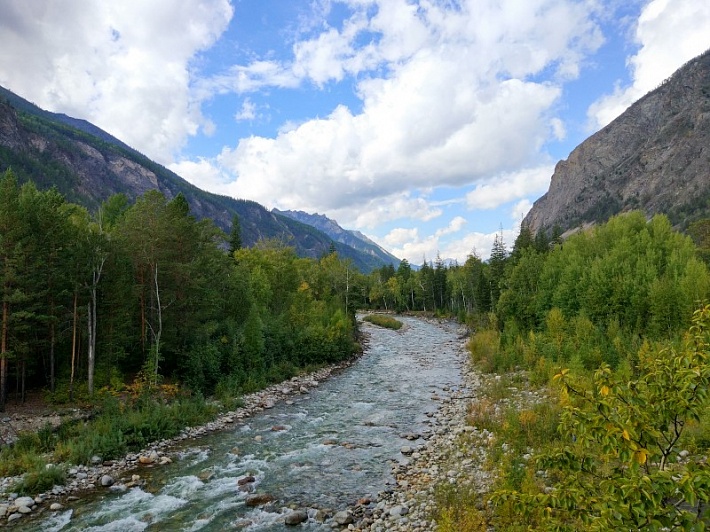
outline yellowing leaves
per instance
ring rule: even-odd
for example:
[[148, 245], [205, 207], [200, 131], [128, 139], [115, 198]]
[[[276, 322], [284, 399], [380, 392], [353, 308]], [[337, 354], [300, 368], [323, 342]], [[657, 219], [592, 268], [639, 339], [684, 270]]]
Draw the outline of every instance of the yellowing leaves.
[[604, 397], [605, 397], [609, 395], [610, 389], [607, 385], [603, 385], [600, 389], [600, 394]]
[[640, 448], [639, 449], [635, 451], [633, 457], [634, 461], [641, 465], [645, 464], [647, 460], [649, 453], [646, 449]]

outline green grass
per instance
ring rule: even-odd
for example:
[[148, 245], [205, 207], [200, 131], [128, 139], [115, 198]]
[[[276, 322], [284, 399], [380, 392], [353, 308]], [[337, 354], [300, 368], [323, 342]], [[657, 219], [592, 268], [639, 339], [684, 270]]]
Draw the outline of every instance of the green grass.
[[403, 326], [402, 322], [393, 318], [379, 314], [369, 314], [363, 318], [363, 320], [371, 323], [378, 326], [395, 330], [399, 330]]

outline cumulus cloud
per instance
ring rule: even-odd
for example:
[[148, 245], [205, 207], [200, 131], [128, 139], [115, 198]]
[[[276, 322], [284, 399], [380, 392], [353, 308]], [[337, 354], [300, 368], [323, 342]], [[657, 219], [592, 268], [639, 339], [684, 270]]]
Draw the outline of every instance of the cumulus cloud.
[[466, 203], [470, 209], [493, 209], [510, 202], [531, 195], [539, 195], [548, 189], [551, 177], [554, 171], [554, 165], [545, 165], [526, 169], [520, 171], [500, 175], [479, 185], [466, 195]]
[[[456, 239], [444, 241], [440, 238], [444, 235], [439, 232], [429, 235], [421, 235], [418, 229], [397, 228], [391, 231], [383, 239], [372, 238], [379, 244], [388, 249], [396, 256], [407, 259], [411, 264], [422, 264], [424, 260], [431, 261], [435, 259], [437, 255], [444, 259], [453, 259], [462, 264], [468, 256], [474, 255], [484, 260], [489, 259], [495, 238], [500, 232], [487, 233], [475, 231], [467, 232]], [[517, 229], [503, 230], [503, 242], [510, 250], [517, 235]]]
[[644, 7], [636, 25], [635, 40], [639, 50], [626, 61], [631, 73], [631, 83], [627, 86], [617, 85], [613, 93], [603, 97], [590, 106], [588, 114], [592, 127], [598, 129], [606, 125], [622, 113], [634, 102], [656, 87], [665, 79], [686, 62], [710, 48], [710, 3], [694, 0], [652, 0]]
[[[362, 106], [356, 111], [342, 104], [327, 115], [290, 126], [272, 138], [254, 136], [241, 139], [236, 146], [226, 148], [211, 162], [236, 178], [227, 192], [275, 207], [334, 211], [356, 203], [364, 205], [379, 198], [387, 198], [403, 190], [482, 183], [491, 176], [513, 171], [522, 165], [539, 163], [541, 146], [552, 137], [558, 138], [564, 134], [563, 124], [553, 118], [551, 109], [561, 94], [561, 83], [573, 75], [581, 57], [601, 45], [601, 34], [593, 19], [594, 2], [551, 0], [462, 1], [454, 7], [447, 3], [370, 0], [345, 2], [353, 14], [338, 28], [330, 27], [294, 43], [292, 60], [260, 59], [251, 64], [234, 66], [228, 71], [205, 82], [205, 90], [247, 93], [266, 86], [289, 87], [306, 82], [321, 86], [353, 76]], [[558, 81], [537, 81], [532, 78], [550, 67], [558, 72]]]
[[198, 104], [190, 94], [191, 60], [201, 51], [208, 49], [226, 28], [234, 12], [228, 0], [129, 0], [118, 2], [86, 2], [79, 0], [56, 2], [52, 0], [7, 0], [3, 5], [0, 20], [0, 84], [47, 109], [86, 119], [161, 162], [169, 163], [189, 135], [193, 135], [204, 125], [209, 133], [210, 123], [203, 118]]

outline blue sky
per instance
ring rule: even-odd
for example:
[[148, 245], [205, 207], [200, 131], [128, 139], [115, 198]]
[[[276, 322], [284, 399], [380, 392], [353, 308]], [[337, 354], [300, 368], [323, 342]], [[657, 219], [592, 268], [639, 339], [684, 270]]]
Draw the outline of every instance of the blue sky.
[[691, 0], [177, 0], [103, 2], [36, 0], [4, 0], [0, 7], [0, 84], [45, 108], [89, 120], [208, 191], [259, 201], [268, 208], [293, 209], [329, 215], [346, 228], [360, 230], [396, 255], [417, 264], [437, 256], [464, 261], [472, 251], [486, 259], [496, 232], [503, 230], [505, 241], [511, 245], [521, 220], [534, 201], [547, 190], [555, 163], [687, 61], [710, 47], [710, 2]]

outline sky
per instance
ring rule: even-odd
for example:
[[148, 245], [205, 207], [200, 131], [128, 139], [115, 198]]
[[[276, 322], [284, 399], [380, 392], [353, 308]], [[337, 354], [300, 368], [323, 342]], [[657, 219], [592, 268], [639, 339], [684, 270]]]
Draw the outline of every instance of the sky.
[[464, 262], [471, 253], [487, 259], [496, 233], [511, 247], [524, 215], [547, 189], [555, 166], [589, 135], [600, 129], [689, 60], [710, 48], [710, 1], [692, 0], [168, 0], [105, 2], [97, 0], [0, 0], [0, 84], [43, 108], [90, 121], [207, 191], [260, 202], [265, 207], [325, 214], [347, 229], [359, 230], [398, 257], [417, 264], [440, 257]]

